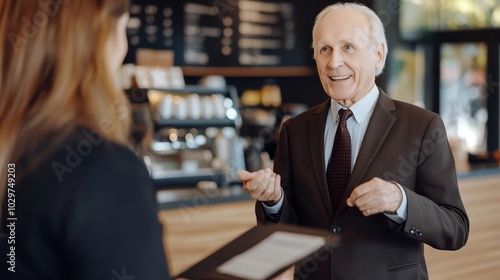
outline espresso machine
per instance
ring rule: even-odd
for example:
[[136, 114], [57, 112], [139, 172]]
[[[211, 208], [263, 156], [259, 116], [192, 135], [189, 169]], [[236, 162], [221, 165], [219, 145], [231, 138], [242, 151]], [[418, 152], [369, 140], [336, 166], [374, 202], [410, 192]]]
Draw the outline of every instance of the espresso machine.
[[[144, 137], [141, 151], [157, 188], [199, 187], [219, 187], [239, 183], [236, 174], [240, 169], [245, 169], [244, 140], [239, 135], [242, 122], [238, 107], [238, 96], [235, 87], [231, 86], [216, 89], [198, 86], [187, 85], [183, 88], [171, 89], [142, 89], [136, 88], [128, 90], [129, 96], [145, 96], [149, 105], [149, 112], [151, 119], [150, 137]], [[144, 127], [137, 123], [145, 119], [140, 113], [135, 112], [135, 127]]]

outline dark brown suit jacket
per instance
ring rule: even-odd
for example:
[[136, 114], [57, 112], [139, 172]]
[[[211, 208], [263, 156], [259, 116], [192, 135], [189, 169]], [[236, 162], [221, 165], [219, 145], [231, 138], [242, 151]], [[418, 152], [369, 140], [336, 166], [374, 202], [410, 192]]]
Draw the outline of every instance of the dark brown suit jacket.
[[[333, 213], [326, 181], [324, 161], [324, 129], [330, 106], [330, 100], [307, 111], [287, 121], [282, 126], [273, 170], [282, 176], [281, 183], [285, 193], [284, 203], [279, 216], [274, 219], [266, 215], [260, 203], [255, 204], [258, 223], [282, 222], [326, 229], [341, 236], [341, 245], [337, 248], [329, 248], [304, 261], [296, 269], [296, 279], [405, 279], [428, 279], [424, 255], [423, 242], [437, 249], [456, 250], [464, 246], [468, 238], [469, 222], [458, 190], [454, 160], [441, 118], [436, 114], [412, 105], [391, 99], [381, 91], [375, 106], [344, 196], [337, 211]], [[397, 224], [383, 214], [366, 217], [356, 208], [347, 207], [346, 201], [355, 187], [375, 177], [397, 182], [404, 187], [408, 199], [407, 220], [402, 224]]]

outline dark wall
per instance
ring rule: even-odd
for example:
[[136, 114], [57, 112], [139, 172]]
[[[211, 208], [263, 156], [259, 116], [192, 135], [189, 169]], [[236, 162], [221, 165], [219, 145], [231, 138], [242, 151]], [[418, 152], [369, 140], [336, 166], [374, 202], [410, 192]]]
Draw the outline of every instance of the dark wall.
[[[317, 105], [327, 100], [328, 97], [324, 91], [317, 74], [310, 76], [288, 77], [283, 77], [278, 74], [277, 76], [261, 77], [230, 77], [226, 78], [227, 83], [235, 85], [240, 95], [245, 89], [258, 89], [271, 79], [281, 88], [283, 103], [302, 103], [310, 107]], [[310, 45], [312, 41], [312, 30], [316, 15], [325, 7], [338, 1], [327, 1], [323, 0], [317, 1], [304, 1], [296, 0], [291, 2], [300, 7], [295, 16], [300, 19], [300, 23], [305, 24], [297, 29], [302, 33], [297, 36], [301, 40], [305, 40], [305, 44]], [[316, 66], [313, 57], [312, 50], [310, 48], [303, 54], [309, 61], [307, 65], [313, 67], [315, 72]], [[385, 89], [385, 76], [383, 73], [377, 80], [378, 85]], [[372, 0], [366, 0], [364, 1], [344, 1], [347, 2], [355, 2], [362, 3], [372, 8]], [[186, 77], [188, 83], [197, 83], [200, 77]]]
[[[271, 79], [273, 83], [279, 85], [281, 89], [283, 103], [303, 103], [310, 107], [325, 101], [327, 97], [315, 72], [315, 64], [310, 47], [312, 39], [311, 33], [316, 15], [326, 6], [338, 1], [314, 1], [290, 0], [284, 2], [294, 3], [295, 9], [294, 13], [295, 21], [295, 28], [297, 41], [296, 48], [292, 54], [296, 57], [283, 56], [286, 60], [281, 63], [285, 66], [290, 65], [290, 59], [294, 66], [304, 66], [309, 67], [314, 70], [314, 74], [306, 76], [298, 76], [288, 77], [281, 74], [277, 71], [275, 76], [255, 77], [242, 76], [240, 77], [226, 77], [227, 83], [236, 86], [240, 95], [244, 90], [251, 89], [259, 89]], [[171, 16], [174, 28], [173, 45], [167, 49], [175, 50], [175, 59], [176, 65], [181, 66], [185, 65], [182, 60], [183, 39], [182, 35], [183, 17], [178, 15], [182, 13], [183, 2], [172, 2], [168, 3], [161, 0], [134, 0], [131, 2], [143, 5], [154, 4], [159, 6], [166, 5], [177, 11], [177, 15]], [[135, 52], [137, 48], [151, 48], [162, 49], [162, 40], [156, 45], [147, 41], [147, 37], [143, 33], [140, 45], [130, 46], [125, 62], [130, 63], [135, 62]], [[239, 1], [231, 0], [222, 0], [210, 1], [206, 0], [208, 4], [213, 3], [220, 7], [235, 5]], [[197, 84], [201, 76], [185, 76], [186, 84]], [[371, 7], [373, 0], [366, 0], [364, 1], [346, 1], [349, 2], [360, 2]], [[161, 28], [162, 19], [157, 17], [155, 20]], [[384, 85], [384, 78], [382, 76], [380, 80], [381, 85]], [[221, 65], [227, 65], [228, 61], [221, 61]], [[209, 51], [209, 45], [205, 47]], [[146, 15], [142, 12], [141, 17]], [[202, 0], [192, 0], [202, 2]]]

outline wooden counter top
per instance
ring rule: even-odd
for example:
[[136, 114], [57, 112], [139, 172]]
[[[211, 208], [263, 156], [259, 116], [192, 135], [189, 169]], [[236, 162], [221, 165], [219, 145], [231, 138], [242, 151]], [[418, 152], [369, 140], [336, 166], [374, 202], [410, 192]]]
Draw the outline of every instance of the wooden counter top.
[[[489, 175], [475, 176], [461, 176], [459, 180], [460, 189], [471, 223], [471, 228], [469, 240], [466, 246], [458, 251], [440, 251], [426, 246], [426, 256], [430, 279], [437, 280], [467, 279], [482, 280], [489, 280], [498, 279], [500, 271], [500, 174], [493, 173]], [[174, 275], [182, 271], [255, 225], [254, 202], [250, 200], [217, 204], [204, 203], [203, 198], [197, 198], [198, 203], [184, 207], [178, 207], [159, 211], [159, 218], [165, 227], [164, 241], [170, 264], [171, 273]]]

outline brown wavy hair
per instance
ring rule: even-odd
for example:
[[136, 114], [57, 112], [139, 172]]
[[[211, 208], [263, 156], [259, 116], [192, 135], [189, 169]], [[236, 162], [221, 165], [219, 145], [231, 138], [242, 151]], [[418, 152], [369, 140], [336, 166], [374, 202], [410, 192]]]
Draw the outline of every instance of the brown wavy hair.
[[[127, 140], [130, 123], [129, 104], [125, 96], [116, 86], [106, 63], [105, 48], [109, 38], [115, 32], [118, 19], [129, 11], [129, 0], [54, 0], [50, 1], [28, 0], [0, 1], [0, 173], [0, 205], [6, 191], [8, 163], [15, 163], [29, 154], [29, 169], [33, 169], [71, 133], [77, 125], [99, 130], [104, 138], [114, 142], [124, 144]], [[103, 121], [113, 125], [113, 129], [99, 129]], [[51, 143], [41, 147], [42, 141]]]

